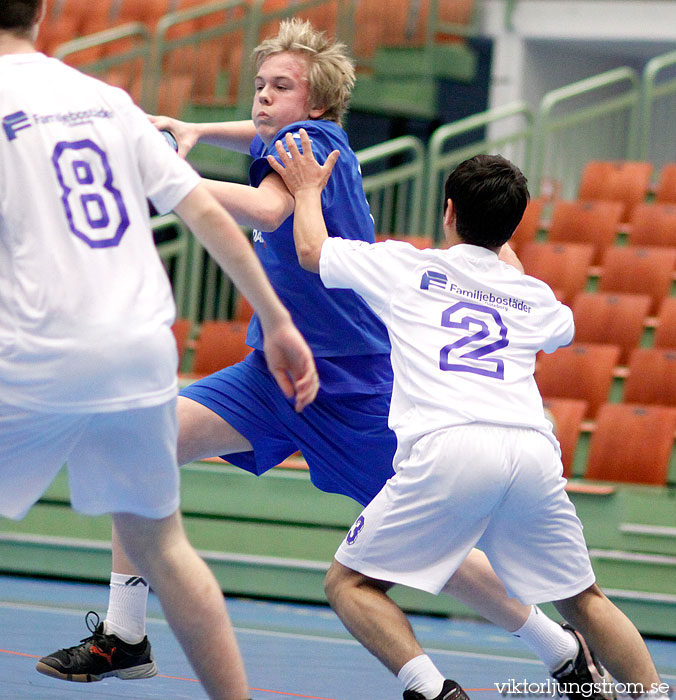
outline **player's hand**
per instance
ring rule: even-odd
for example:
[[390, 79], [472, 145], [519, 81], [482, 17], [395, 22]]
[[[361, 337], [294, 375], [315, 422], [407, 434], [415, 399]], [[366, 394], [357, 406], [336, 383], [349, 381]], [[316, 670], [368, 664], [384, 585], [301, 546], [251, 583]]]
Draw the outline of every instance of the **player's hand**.
[[299, 129], [302, 153], [298, 148], [291, 132], [285, 135], [286, 148], [280, 139], [275, 144], [281, 163], [271, 155], [267, 156], [268, 163], [283, 179], [290, 192], [294, 195], [301, 189], [312, 188], [317, 188], [321, 190], [325, 187], [334, 166], [340, 154], [338, 150], [331, 151], [324, 164], [320, 166], [313, 154], [311, 141], [305, 129]]
[[285, 395], [289, 398], [295, 397], [295, 412], [300, 412], [313, 401], [319, 388], [318, 376], [312, 354], [304, 339], [290, 320], [269, 332], [264, 329], [264, 351], [268, 367]]
[[178, 145], [178, 154], [184, 159], [190, 151], [198, 141], [198, 134], [191, 124], [179, 120], [164, 116], [148, 115], [149, 121], [159, 130], [169, 130], [174, 136]]

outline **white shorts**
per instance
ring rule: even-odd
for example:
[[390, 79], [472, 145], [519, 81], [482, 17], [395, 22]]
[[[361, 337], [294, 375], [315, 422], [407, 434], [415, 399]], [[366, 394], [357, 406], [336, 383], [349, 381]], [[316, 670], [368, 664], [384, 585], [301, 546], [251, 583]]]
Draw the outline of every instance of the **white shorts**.
[[179, 476], [176, 458], [177, 432], [176, 399], [157, 406], [109, 413], [78, 414], [34, 412], [0, 403], [0, 515], [16, 519], [22, 518], [48, 487], [62, 466], [67, 462], [72, 506], [78, 511], [91, 515], [120, 512], [126, 512], [151, 518], [162, 518], [171, 515], [179, 506]]
[[336, 553], [338, 562], [371, 578], [405, 585], [438, 594], [474, 546], [484, 551], [509, 594], [527, 605], [567, 598], [581, 592], [595, 581], [579, 519], [566, 493], [561, 463], [552, 442], [535, 430], [475, 423], [433, 432], [415, 443], [409, 456], [400, 462], [397, 472], [360, 515]]

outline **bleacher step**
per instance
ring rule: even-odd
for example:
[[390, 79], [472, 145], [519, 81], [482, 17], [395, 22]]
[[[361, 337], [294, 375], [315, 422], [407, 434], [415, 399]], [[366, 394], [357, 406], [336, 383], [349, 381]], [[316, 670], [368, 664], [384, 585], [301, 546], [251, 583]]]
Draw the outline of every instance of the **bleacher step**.
[[[197, 548], [210, 567], [226, 595], [239, 595], [286, 600], [325, 603], [323, 582], [331, 557], [318, 560], [268, 555], [256, 555]], [[53, 576], [92, 581], [108, 582], [110, 568], [110, 541], [61, 536], [0, 532], [0, 572]], [[653, 570], [613, 572], [611, 580], [596, 566], [598, 559], [593, 556], [599, 583], [606, 593], [637, 625], [643, 634], [672, 635], [676, 625], [676, 593], [670, 593], [636, 590], [631, 585], [638, 580], [653, 580]], [[398, 585], [392, 592], [393, 599], [408, 612], [449, 616], [477, 617], [474, 613], [457, 601], [445, 595], [435, 596]], [[547, 612], [555, 615], [552, 605], [545, 605]]]
[[380, 78], [421, 78], [425, 79], [431, 77], [467, 83], [471, 83], [476, 77], [478, 60], [477, 51], [464, 42], [449, 44], [434, 44], [427, 48], [393, 47], [380, 48], [376, 52], [374, 58], [374, 74]]
[[[226, 594], [318, 602], [324, 602], [323, 579], [335, 551], [361, 507], [346, 497], [320, 492], [310, 482], [307, 470], [275, 469], [258, 479], [226, 463], [195, 463], [182, 468], [182, 505], [187, 535], [212, 568]], [[673, 496], [669, 489], [623, 484], [594, 485], [584, 481], [570, 491], [585, 530], [599, 584], [610, 591], [615, 602], [632, 617], [643, 633], [671, 635], [676, 627], [676, 529], [673, 525]], [[22, 521], [0, 520], [0, 571], [4, 573], [59, 577], [105, 582], [109, 580], [111, 519], [107, 516], [90, 518], [70, 510], [67, 476], [63, 470], [41, 500]], [[464, 606], [445, 596], [437, 597], [397, 586], [394, 597], [406, 610], [439, 615], [473, 615]]]
[[350, 105], [352, 110], [360, 110], [370, 113], [430, 120], [438, 118], [439, 112], [439, 81], [432, 77], [404, 78], [386, 78], [368, 75], [359, 75], [354, 88]]

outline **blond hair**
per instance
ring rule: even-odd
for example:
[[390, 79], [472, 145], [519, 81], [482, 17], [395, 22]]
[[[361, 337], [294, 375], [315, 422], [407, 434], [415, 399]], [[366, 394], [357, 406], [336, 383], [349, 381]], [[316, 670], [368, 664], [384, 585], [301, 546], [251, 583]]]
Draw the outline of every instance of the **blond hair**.
[[355, 80], [355, 72], [353, 63], [346, 53], [346, 46], [342, 43], [327, 37], [324, 32], [316, 31], [309, 22], [296, 18], [283, 20], [280, 24], [278, 34], [261, 42], [254, 50], [252, 56], [255, 70], [258, 71], [263, 62], [270, 56], [285, 52], [301, 54], [307, 58], [309, 65], [309, 96], [312, 107], [325, 109], [320, 118], [340, 123], [347, 110]]

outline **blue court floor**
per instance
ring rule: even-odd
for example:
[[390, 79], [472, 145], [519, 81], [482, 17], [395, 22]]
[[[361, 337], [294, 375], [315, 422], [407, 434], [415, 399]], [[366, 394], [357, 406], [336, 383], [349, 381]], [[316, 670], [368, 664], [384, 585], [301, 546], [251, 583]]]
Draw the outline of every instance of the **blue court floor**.
[[[87, 684], [68, 683], [43, 676], [34, 670], [36, 659], [60, 647], [73, 645], [89, 634], [84, 624], [85, 613], [91, 609], [105, 616], [108, 586], [17, 578], [0, 576], [0, 700], [70, 700], [131, 698], [136, 699], [189, 700], [206, 698], [162, 615], [157, 599], [150, 595], [148, 630], [160, 672], [156, 678], [137, 681], [108, 680]], [[389, 700], [401, 698], [401, 684], [349, 636], [329, 607], [234, 599], [227, 600], [247, 668], [253, 700], [300, 698], [316, 700]], [[422, 644], [446, 676], [459, 680], [474, 700], [492, 700], [503, 697], [495, 684], [526, 681], [547, 690], [548, 675], [541, 664], [515, 639], [490, 624], [416, 616], [411, 621]], [[676, 642], [649, 640], [648, 644], [665, 682], [676, 683]]]

